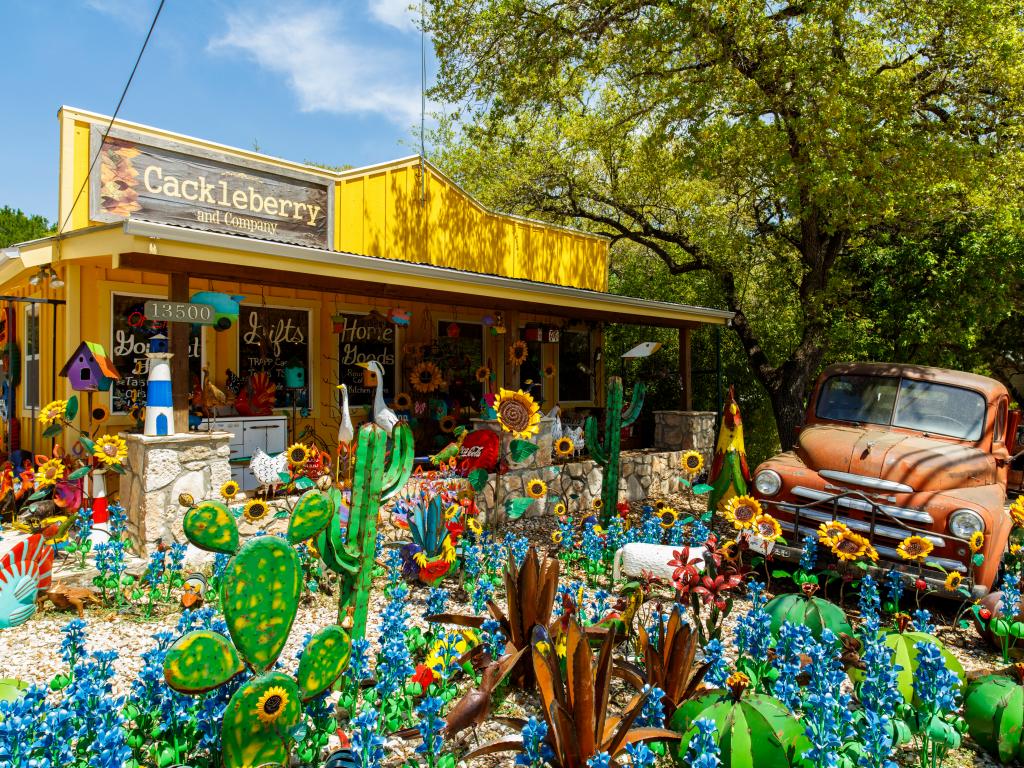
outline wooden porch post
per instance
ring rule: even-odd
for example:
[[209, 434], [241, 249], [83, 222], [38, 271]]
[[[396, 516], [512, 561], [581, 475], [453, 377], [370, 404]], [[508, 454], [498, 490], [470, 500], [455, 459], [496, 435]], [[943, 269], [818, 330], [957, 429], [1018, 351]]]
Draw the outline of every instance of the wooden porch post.
[[691, 332], [689, 328], [679, 328], [679, 376], [682, 387], [680, 401], [680, 409], [687, 411], [693, 410], [692, 379]]
[[[189, 346], [190, 323], [168, 323], [168, 347], [173, 356], [170, 363], [173, 399], [174, 433], [188, 433], [189, 400], [191, 392], [189, 372]], [[189, 277], [187, 273], [170, 273], [169, 278], [169, 301], [189, 302]]]

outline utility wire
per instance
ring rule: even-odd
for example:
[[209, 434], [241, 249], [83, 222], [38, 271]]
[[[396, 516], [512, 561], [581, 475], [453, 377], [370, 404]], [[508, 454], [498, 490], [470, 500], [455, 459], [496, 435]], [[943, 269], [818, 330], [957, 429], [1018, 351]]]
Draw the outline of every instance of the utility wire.
[[88, 184], [94, 167], [104, 144], [118, 115], [151, 37], [158, 19], [165, 4], [165, 0], [160, 1], [127, 81], [124, 86], [116, 107], [107, 125], [95, 154], [92, 158], [86, 175], [81, 186], [78, 191], [64, 221], [58, 229], [57, 236], [59, 238], [67, 225], [84, 190]]

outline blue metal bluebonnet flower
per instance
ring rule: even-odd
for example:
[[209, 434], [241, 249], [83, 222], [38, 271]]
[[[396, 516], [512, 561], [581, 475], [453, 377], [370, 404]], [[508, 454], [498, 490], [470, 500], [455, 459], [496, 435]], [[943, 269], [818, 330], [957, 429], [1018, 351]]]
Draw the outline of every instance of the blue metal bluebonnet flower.
[[870, 573], [866, 573], [861, 580], [858, 599], [858, 607], [865, 625], [870, 624], [875, 627], [874, 631], [877, 632], [880, 621], [881, 601], [877, 582]]
[[580, 550], [584, 559], [592, 563], [599, 562], [602, 558], [604, 550], [604, 540], [595, 530], [595, 526], [591, 525], [584, 525], [582, 539], [580, 545]]
[[165, 552], [155, 547], [150, 554], [149, 562], [143, 578], [146, 584], [152, 589], [157, 588], [162, 581], [165, 568]]
[[524, 768], [544, 768], [547, 761], [553, 757], [553, 752], [546, 742], [548, 727], [544, 721], [531, 716], [521, 731], [523, 749], [515, 759], [514, 765]]
[[751, 601], [751, 608], [738, 619], [735, 632], [735, 640], [738, 652], [749, 656], [757, 662], [767, 657], [767, 653], [771, 643], [771, 618], [764, 609], [768, 599], [764, 593], [765, 585], [755, 580], [748, 583], [748, 594]]
[[920, 704], [918, 711], [934, 715], [940, 715], [953, 710], [958, 706], [960, 681], [957, 674], [947, 668], [944, 657], [938, 647], [933, 642], [916, 642], [914, 647], [917, 652], [918, 665], [913, 680], [913, 691]]
[[426, 696], [416, 709], [416, 713], [419, 717], [417, 728], [421, 737], [421, 743], [417, 746], [415, 751], [420, 754], [432, 755], [432, 762], [441, 755], [444, 740], [441, 732], [445, 725], [444, 720], [439, 716], [443, 703], [439, 697]]
[[662, 543], [663, 530], [659, 519], [653, 515], [645, 516], [642, 522], [640, 538], [642, 542], [652, 544], [658, 544]]
[[495, 660], [500, 658], [504, 653], [505, 647], [507, 640], [500, 628], [500, 623], [492, 618], [489, 618], [483, 622], [481, 629], [481, 641], [485, 650], [491, 658]]
[[703, 650], [703, 663], [708, 664], [709, 668], [704, 680], [710, 685], [717, 687], [723, 687], [729, 675], [729, 666], [724, 657], [724, 647], [720, 640], [712, 639], [705, 646]]
[[902, 574], [894, 568], [890, 568], [885, 577], [887, 599], [893, 604], [893, 608], [897, 610], [906, 587]]
[[919, 608], [912, 615], [914, 631], [932, 635], [936, 630], [936, 626], [930, 623], [931, 615], [927, 609]]
[[593, 595], [591, 600], [587, 601], [588, 614], [586, 618], [589, 624], [596, 624], [610, 612], [612, 606], [610, 593], [603, 589], [597, 589]]
[[507, 533], [503, 541], [504, 549], [511, 549], [513, 557], [517, 566], [521, 566], [528, 553], [530, 545], [529, 541], [525, 536], [521, 536], [511, 533]]
[[665, 694], [663, 690], [656, 686], [645, 685], [641, 693], [647, 696], [642, 706], [641, 712], [637, 719], [637, 724], [641, 726], [663, 728], [665, 723], [665, 713], [663, 701]]
[[786, 620], [781, 626], [772, 664], [779, 674], [772, 688], [774, 695], [791, 711], [796, 712], [800, 707], [801, 701], [800, 696], [801, 690], [797, 680], [802, 668], [801, 656], [812, 639], [811, 629], [805, 625], [797, 625]]
[[817, 563], [818, 555], [818, 540], [816, 536], [808, 534], [804, 537], [799, 565], [800, 569], [807, 573], [811, 573], [814, 569]]
[[352, 641], [348, 676], [357, 681], [361, 681], [369, 677], [370, 672], [369, 657], [370, 642], [365, 638], [360, 637]]
[[431, 588], [428, 593], [425, 606], [425, 614], [428, 616], [444, 613], [449, 596], [448, 590], [441, 588]]
[[689, 546], [703, 546], [707, 541], [711, 532], [707, 525], [702, 520], [698, 519], [692, 523], [690, 533]]
[[618, 516], [614, 516], [609, 522], [606, 532], [605, 541], [605, 548], [612, 552], [616, 551], [626, 543], [626, 538], [622, 519]]
[[378, 698], [382, 701], [401, 689], [405, 679], [415, 671], [410, 656], [406, 642], [405, 633], [410, 617], [406, 608], [408, 589], [402, 584], [391, 589], [389, 601], [382, 613], [380, 640], [381, 648], [376, 669], [378, 681], [376, 687]]
[[587, 768], [609, 768], [611, 764], [611, 756], [606, 752], [601, 752], [588, 759], [587, 764]]
[[115, 502], [108, 506], [108, 519], [109, 531], [111, 538], [120, 538], [126, 533], [127, 529], [128, 518], [125, 508], [120, 504]]
[[1003, 577], [1000, 587], [1002, 593], [999, 604], [999, 611], [1007, 616], [1016, 616], [1020, 607], [1021, 596], [1020, 575], [1012, 571], [1007, 571]]
[[715, 722], [707, 718], [699, 718], [694, 723], [696, 730], [688, 745], [687, 760], [690, 768], [716, 768], [721, 764], [720, 755], [720, 749], [716, 739], [717, 727]]
[[486, 608], [488, 602], [492, 597], [494, 593], [494, 584], [487, 578], [478, 580], [477, 585], [472, 594], [471, 603], [474, 613], [483, 613]]
[[60, 650], [61, 658], [73, 669], [79, 659], [85, 655], [85, 635], [86, 621], [76, 618], [65, 625], [61, 630], [64, 636], [61, 641]]
[[474, 582], [483, 570], [484, 564], [483, 550], [481, 546], [475, 542], [464, 541], [462, 544], [463, 552], [463, 571], [467, 579], [470, 583]]
[[626, 751], [630, 758], [630, 764], [631, 768], [654, 768], [658, 756], [644, 743], [638, 743], [636, 744], [627, 744]]
[[839, 752], [844, 742], [853, 735], [850, 695], [841, 691], [841, 686], [846, 677], [842, 664], [838, 656], [838, 642], [833, 632], [826, 627], [821, 633], [821, 642], [808, 644], [805, 652], [810, 658], [809, 672], [810, 676], [803, 709], [805, 733], [811, 745], [810, 749], [803, 752], [802, 757], [820, 768], [836, 768], [839, 763]]
[[125, 722], [121, 712], [123, 705], [123, 699], [106, 696], [99, 701], [97, 711], [95, 736], [90, 746], [89, 768], [122, 768], [127, 760], [131, 758], [132, 752], [126, 741]]
[[352, 722], [352, 747], [359, 757], [361, 768], [380, 768], [386, 755], [384, 747], [386, 739], [379, 731], [379, 712], [375, 709], [371, 708], [365, 710], [355, 717]]

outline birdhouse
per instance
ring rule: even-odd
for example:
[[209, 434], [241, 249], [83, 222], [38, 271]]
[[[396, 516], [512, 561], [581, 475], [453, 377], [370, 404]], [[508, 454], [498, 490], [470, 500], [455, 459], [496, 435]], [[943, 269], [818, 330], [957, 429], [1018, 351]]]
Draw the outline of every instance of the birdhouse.
[[150, 353], [168, 353], [168, 340], [166, 336], [162, 334], [156, 334], [150, 338]]
[[120, 376], [111, 360], [107, 356], [102, 345], [96, 343], [83, 341], [79, 346], [60, 372], [61, 376], [68, 378], [73, 390], [78, 391], [108, 391], [113, 381], [119, 379]]
[[290, 364], [285, 366], [284, 371], [285, 387], [291, 389], [300, 389], [305, 387], [306, 383], [306, 379], [305, 370], [303, 366], [296, 364]]

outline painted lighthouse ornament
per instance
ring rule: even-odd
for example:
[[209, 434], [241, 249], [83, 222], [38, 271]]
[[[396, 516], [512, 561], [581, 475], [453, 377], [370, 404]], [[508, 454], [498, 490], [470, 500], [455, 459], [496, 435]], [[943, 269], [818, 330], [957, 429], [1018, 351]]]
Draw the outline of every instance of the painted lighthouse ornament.
[[171, 382], [170, 360], [174, 355], [168, 351], [168, 344], [166, 336], [158, 334], [150, 338], [150, 350], [147, 354], [149, 365], [146, 396], [144, 430], [145, 436], [165, 436], [173, 433], [173, 404]]

